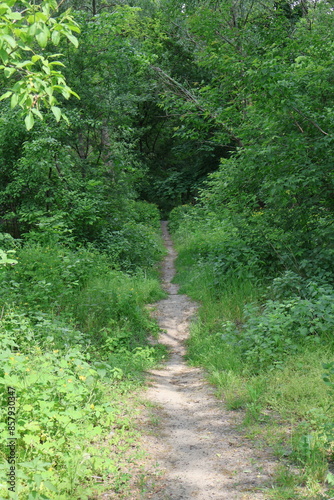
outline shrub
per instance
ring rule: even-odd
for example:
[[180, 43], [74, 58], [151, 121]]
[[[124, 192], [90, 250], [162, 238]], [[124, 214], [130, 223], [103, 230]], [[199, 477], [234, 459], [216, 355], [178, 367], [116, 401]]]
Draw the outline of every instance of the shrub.
[[324, 295], [321, 290], [314, 291], [312, 298], [306, 299], [295, 297], [288, 300], [280, 301], [267, 300], [261, 308], [252, 304], [245, 306], [244, 313], [245, 321], [240, 329], [232, 322], [224, 323], [224, 333], [222, 337], [223, 341], [235, 345], [241, 352], [249, 367], [257, 372], [267, 368], [273, 368], [283, 363], [286, 357], [295, 354], [306, 344], [319, 344], [322, 338], [330, 341], [334, 325], [333, 305], [334, 293]]
[[163, 253], [163, 248], [160, 239], [155, 230], [140, 223], [126, 222], [120, 230], [109, 232], [105, 232], [99, 243], [99, 248], [103, 250], [110, 258], [115, 267], [127, 271], [135, 271], [139, 268], [143, 268], [148, 269], [154, 265], [161, 257]]
[[[49, 323], [43, 317], [37, 323], [14, 309], [4, 310], [0, 330], [0, 399], [2, 408], [7, 408], [8, 387], [16, 397], [15, 410], [15, 429], [17, 460], [19, 465], [18, 497], [24, 499], [32, 495], [36, 498], [68, 498], [82, 480], [89, 475], [100, 472], [108, 457], [101, 458], [99, 464], [93, 460], [88, 460], [89, 441], [93, 442], [116, 420], [118, 411], [109, 400], [104, 384], [109, 383], [105, 376], [108, 372], [90, 360], [89, 352], [83, 346], [84, 336], [76, 331]], [[0, 442], [2, 458], [6, 457], [6, 447], [9, 427], [4, 419], [0, 423], [2, 434]], [[0, 470], [4, 474], [7, 467], [4, 460]], [[1, 498], [6, 498], [4, 489], [0, 488]], [[68, 335], [67, 342], [64, 343], [64, 335]], [[76, 461], [80, 466], [73, 468]], [[59, 342], [62, 335], [63, 343]]]

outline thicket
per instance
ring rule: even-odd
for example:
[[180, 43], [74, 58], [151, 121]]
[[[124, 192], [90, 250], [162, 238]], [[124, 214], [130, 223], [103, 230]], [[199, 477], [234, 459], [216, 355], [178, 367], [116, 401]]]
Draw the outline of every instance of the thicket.
[[[333, 312], [334, 291], [332, 275], [327, 258], [314, 260], [312, 248], [299, 253], [292, 238], [287, 237], [287, 246], [278, 236], [277, 232], [262, 222], [263, 215], [254, 212], [240, 218], [225, 210], [220, 213], [207, 208], [204, 201], [203, 206], [174, 208], [170, 216], [170, 223], [179, 252], [177, 281], [181, 284], [181, 291], [201, 302], [198, 322], [194, 325], [188, 347], [189, 362], [206, 367], [213, 382], [231, 410], [245, 409], [245, 424], [251, 425], [254, 433], [267, 434], [267, 439], [284, 465], [270, 498], [330, 498], [332, 477], [330, 473], [334, 438], [332, 399], [333, 375]], [[299, 472], [290, 472], [296, 464], [300, 466]], [[327, 484], [328, 496], [324, 493], [324, 484]], [[331, 251], [325, 248], [324, 256]]]
[[226, 8], [208, 3], [190, 14], [187, 25], [196, 45], [195, 58], [199, 65], [215, 75], [215, 82], [201, 88], [199, 102], [217, 125], [212, 137], [233, 140], [238, 147], [221, 161], [219, 169], [208, 176], [207, 184], [200, 189], [196, 205], [186, 204], [173, 210], [170, 215], [170, 224], [179, 250], [178, 279], [184, 291], [202, 303], [198, 323], [194, 326], [189, 345], [189, 358], [192, 363], [204, 365], [231, 410], [244, 409], [250, 434], [267, 436], [282, 464], [275, 487], [267, 496], [277, 499], [298, 498], [323, 499], [333, 497], [331, 466], [333, 458], [333, 318], [334, 282], [333, 259], [333, 178], [328, 160], [332, 150], [332, 92], [330, 84], [328, 45], [324, 40], [326, 29], [333, 25], [333, 12], [330, 2], [278, 2], [266, 12], [261, 7], [245, 2], [236, 2]]
[[[1, 7], [0, 146], [0, 331], [1, 475], [0, 498], [40, 499], [91, 498], [106, 490], [123, 495], [131, 481], [131, 470], [140, 455], [134, 419], [136, 408], [132, 401], [134, 392], [143, 379], [143, 372], [164, 356], [163, 348], [149, 346], [148, 335], [157, 333], [157, 326], [150, 318], [144, 305], [162, 297], [156, 266], [164, 252], [160, 236], [160, 213], [155, 205], [138, 200], [138, 188], [147, 168], [138, 150], [140, 127], [136, 126], [139, 106], [152, 95], [151, 86], [145, 75], [159, 45], [158, 24], [140, 15], [140, 9], [124, 5], [91, 15], [81, 4], [71, 15], [64, 6], [48, 0], [37, 5], [27, 2], [8, 2]], [[9, 490], [8, 438], [12, 432], [15, 440], [16, 490]], [[15, 413], [8, 403], [9, 389], [15, 396]], [[145, 48], [147, 36], [151, 36], [150, 51]]]
[[157, 230], [158, 210], [153, 206], [132, 202], [132, 210], [127, 211], [128, 227], [132, 224], [140, 238], [134, 251], [129, 230], [120, 231], [111, 252], [103, 253], [92, 247], [74, 248], [71, 238], [64, 244], [65, 236], [51, 224], [27, 234], [24, 240], [14, 240], [9, 234], [1, 233], [0, 294], [1, 298], [0, 349], [1, 364], [0, 375], [1, 407], [6, 410], [8, 401], [8, 387], [15, 391], [16, 397], [14, 422], [16, 451], [16, 492], [10, 492], [6, 480], [8, 447], [8, 424], [6, 411], [2, 412], [1, 431], [1, 498], [82, 498], [90, 498], [103, 490], [124, 491], [131, 478], [128, 465], [136, 460], [141, 453], [134, 445], [137, 438], [131, 411], [131, 394], [143, 379], [142, 372], [157, 362], [165, 353], [158, 347], [148, 345], [147, 335], [157, 333], [157, 326], [149, 317], [144, 305], [163, 296], [152, 266], [162, 254], [162, 247]]

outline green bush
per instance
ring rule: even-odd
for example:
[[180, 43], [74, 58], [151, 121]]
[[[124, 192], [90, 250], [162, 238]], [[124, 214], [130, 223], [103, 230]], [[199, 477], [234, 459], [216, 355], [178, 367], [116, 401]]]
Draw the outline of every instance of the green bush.
[[[4, 310], [0, 328], [0, 397], [2, 408], [7, 408], [8, 387], [15, 392], [16, 400], [15, 430], [18, 471], [18, 497], [24, 499], [35, 495], [34, 498], [69, 498], [74, 492], [79, 484], [87, 475], [100, 474], [103, 467], [107, 467], [108, 460], [106, 455], [97, 460], [87, 460], [91, 452], [89, 442], [93, 442], [109, 429], [111, 424], [117, 420], [119, 411], [113, 405], [107, 395], [107, 385], [111, 380], [106, 378], [107, 371], [101, 368], [101, 364], [92, 361], [84, 343], [85, 339], [82, 334], [67, 327], [63, 324], [48, 323], [44, 317], [31, 319], [13, 309]], [[0, 425], [2, 431], [0, 443], [2, 459], [6, 457], [6, 443], [9, 436], [6, 420], [2, 419]], [[0, 486], [1, 498], [8, 498], [6, 490]], [[0, 468], [2, 475], [7, 471], [4, 459]]]
[[132, 277], [118, 271], [112, 271], [103, 278], [95, 278], [74, 297], [69, 308], [75, 320], [82, 330], [89, 332], [95, 332], [93, 341], [99, 343], [99, 338], [102, 330], [123, 331], [131, 330], [132, 334], [132, 343], [142, 339], [150, 329], [151, 322], [149, 319], [147, 311], [143, 310], [144, 303], [156, 300], [163, 295], [156, 281], [152, 279], [146, 279], [139, 277]]
[[[127, 472], [128, 462], [136, 451], [135, 435], [131, 428], [131, 420], [124, 411], [125, 400], [143, 378], [142, 372], [152, 366], [166, 354], [161, 347], [148, 345], [147, 335], [157, 333], [158, 328], [143, 305], [164, 296], [157, 280], [146, 276], [147, 262], [143, 271], [136, 262], [136, 273], [128, 274], [114, 269], [110, 257], [95, 250], [82, 249], [74, 250], [51, 238], [42, 239], [39, 234], [16, 249], [15, 260], [0, 265], [0, 403], [6, 408], [9, 387], [15, 392], [16, 406], [17, 494], [20, 500], [33, 498], [62, 500], [93, 497], [101, 490], [122, 490], [130, 476]], [[0, 444], [0, 498], [10, 498], [5, 477], [8, 467], [6, 463], [8, 430], [5, 412], [0, 420], [1, 435]], [[13, 242], [9, 239], [9, 246], [5, 253], [9, 257]], [[104, 482], [96, 481], [93, 477], [102, 477]]]
[[157, 205], [143, 201], [137, 201], [129, 201], [129, 211], [128, 215], [136, 222], [147, 226], [156, 229], [160, 229], [160, 213]]
[[221, 337], [223, 341], [236, 346], [240, 351], [248, 366], [257, 372], [268, 368], [272, 369], [283, 364], [287, 356], [294, 355], [307, 345], [316, 345], [323, 341], [331, 342], [331, 338], [334, 327], [334, 294], [331, 289], [331, 293], [324, 294], [322, 289], [313, 291], [312, 298], [305, 299], [298, 297], [293, 297], [288, 300], [277, 301], [267, 300], [263, 306], [247, 305], [244, 310], [244, 323], [238, 327], [232, 322], [224, 323], [224, 333]]
[[105, 232], [99, 243], [99, 247], [109, 256], [114, 266], [122, 270], [135, 272], [138, 268], [147, 269], [151, 268], [161, 257], [163, 253], [163, 249], [160, 238], [155, 230], [141, 223], [127, 222], [118, 231]]
[[5, 292], [2, 296], [2, 300], [9, 302], [13, 300], [17, 303], [28, 305], [33, 309], [47, 310], [51, 308], [58, 310], [65, 307], [70, 296], [83, 286], [89, 280], [98, 275], [109, 271], [106, 257], [100, 254], [83, 249], [76, 251], [72, 251], [60, 245], [44, 246], [32, 243], [26, 245], [17, 251], [18, 265], [7, 267], [3, 275], [3, 280], [0, 286]]

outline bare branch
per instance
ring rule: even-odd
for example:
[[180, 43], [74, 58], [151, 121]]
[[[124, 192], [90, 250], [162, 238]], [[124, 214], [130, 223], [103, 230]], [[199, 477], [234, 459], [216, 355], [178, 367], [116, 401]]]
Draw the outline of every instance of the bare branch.
[[195, 105], [197, 109], [210, 118], [218, 125], [220, 125], [224, 130], [230, 137], [232, 139], [236, 141], [240, 148], [244, 146], [240, 138], [235, 135], [229, 126], [224, 123], [220, 121], [218, 117], [206, 109], [202, 106], [194, 95], [181, 84], [174, 79], [166, 73], [160, 68], [155, 66], [150, 67], [159, 74], [165, 82], [168, 85], [174, 89], [178, 95], [189, 102], [191, 102]]
[[294, 111], [295, 111], [299, 114], [305, 119], [311, 123], [323, 134], [327, 136], [330, 135], [322, 129], [315, 121], [308, 117], [301, 111], [297, 108], [293, 106], [291, 106]]

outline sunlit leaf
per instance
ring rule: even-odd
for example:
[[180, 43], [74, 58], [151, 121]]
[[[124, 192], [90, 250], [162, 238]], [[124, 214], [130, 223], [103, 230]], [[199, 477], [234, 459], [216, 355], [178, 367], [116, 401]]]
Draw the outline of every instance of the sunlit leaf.
[[52, 34], [51, 39], [53, 44], [57, 46], [59, 44], [60, 40], [60, 35], [59, 31], [54, 30], [53, 32], [52, 30]]
[[31, 130], [34, 125], [34, 118], [32, 112], [29, 112], [25, 118], [25, 123], [27, 130]]
[[0, 101], [1, 101], [11, 96], [12, 94], [12, 92], [10, 91], [5, 92], [3, 95], [0, 96]]
[[48, 38], [48, 34], [47, 30], [44, 29], [44, 30], [40, 32], [36, 35], [36, 39], [40, 46], [43, 48], [47, 45]]
[[39, 110], [35, 108], [32, 108], [31, 110], [33, 114], [35, 114], [39, 119], [43, 120], [43, 116]]
[[18, 103], [18, 95], [15, 93], [13, 93], [11, 97], [11, 108], [14, 108]]
[[51, 109], [51, 110], [53, 113], [58, 123], [61, 118], [62, 114], [60, 108], [56, 106], [52, 106]]
[[17, 44], [14, 38], [11, 36], [7, 34], [3, 34], [2, 37], [12, 48], [14, 48], [18, 45]]
[[69, 41], [77, 48], [79, 44], [77, 38], [73, 35], [69, 33], [66, 32], [65, 34]]

